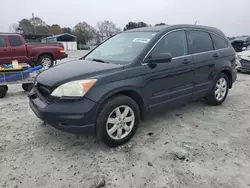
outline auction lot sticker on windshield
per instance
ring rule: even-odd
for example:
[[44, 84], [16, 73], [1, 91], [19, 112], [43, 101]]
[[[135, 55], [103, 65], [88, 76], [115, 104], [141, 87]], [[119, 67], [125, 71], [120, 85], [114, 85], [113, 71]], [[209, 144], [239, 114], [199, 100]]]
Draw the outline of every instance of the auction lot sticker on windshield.
[[136, 38], [132, 41], [134, 42], [147, 43], [151, 40], [150, 39], [142, 38]]

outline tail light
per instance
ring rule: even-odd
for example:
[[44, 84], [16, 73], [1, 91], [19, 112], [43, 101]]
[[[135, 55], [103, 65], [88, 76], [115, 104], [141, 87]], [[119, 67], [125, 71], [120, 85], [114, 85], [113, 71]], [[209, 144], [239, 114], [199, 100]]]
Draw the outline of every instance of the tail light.
[[66, 52], [65, 51], [63, 47], [59, 47], [58, 50], [59, 51], [62, 53]]

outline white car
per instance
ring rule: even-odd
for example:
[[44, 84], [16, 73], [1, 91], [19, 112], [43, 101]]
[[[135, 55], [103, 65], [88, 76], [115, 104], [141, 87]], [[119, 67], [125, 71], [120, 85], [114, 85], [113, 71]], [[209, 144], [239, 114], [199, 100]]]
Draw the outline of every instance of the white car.
[[236, 67], [237, 71], [241, 72], [242, 71], [250, 71], [250, 46], [249, 46], [242, 51], [243, 52], [238, 52], [237, 54], [237, 58], [238, 58], [236, 62]]

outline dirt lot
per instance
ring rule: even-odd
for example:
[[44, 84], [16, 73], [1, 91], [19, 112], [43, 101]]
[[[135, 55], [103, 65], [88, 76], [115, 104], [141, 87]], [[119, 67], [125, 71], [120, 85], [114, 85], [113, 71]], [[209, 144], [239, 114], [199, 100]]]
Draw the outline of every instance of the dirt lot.
[[182, 187], [189, 188], [200, 187], [204, 188], [209, 187], [228, 188], [233, 187], [250, 188], [250, 118], [249, 114], [250, 106], [250, 74], [239, 74], [238, 79], [224, 104], [219, 107], [211, 107], [200, 101], [168, 111], [147, 121], [143, 122], [131, 142], [121, 147], [113, 149], [96, 142], [94, 138], [90, 137], [73, 135], [61, 132], [43, 124], [32, 112], [29, 107], [26, 95], [19, 86], [11, 86], [5, 99], [0, 99], [0, 187], [21, 188], [61, 188], [70, 187], [74, 188], [105, 187], [110, 188], [119, 187], [125, 188], [130, 187], [141, 188], [139, 187], [158, 188], [169, 187], [173, 188]]

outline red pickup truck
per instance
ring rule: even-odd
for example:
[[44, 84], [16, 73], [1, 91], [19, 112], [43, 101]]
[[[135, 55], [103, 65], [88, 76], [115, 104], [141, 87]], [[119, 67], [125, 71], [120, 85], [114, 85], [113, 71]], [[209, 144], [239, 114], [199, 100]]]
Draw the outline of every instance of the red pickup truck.
[[1, 34], [0, 32], [0, 65], [7, 64], [11, 64], [12, 60], [16, 60], [20, 63], [28, 63], [33, 66], [39, 65], [43, 65], [46, 68], [53, 66], [55, 60], [59, 60], [68, 57], [64, 50], [64, 46], [60, 43], [50, 43], [30, 44], [26, 44], [24, 39], [21, 35], [17, 34]]

